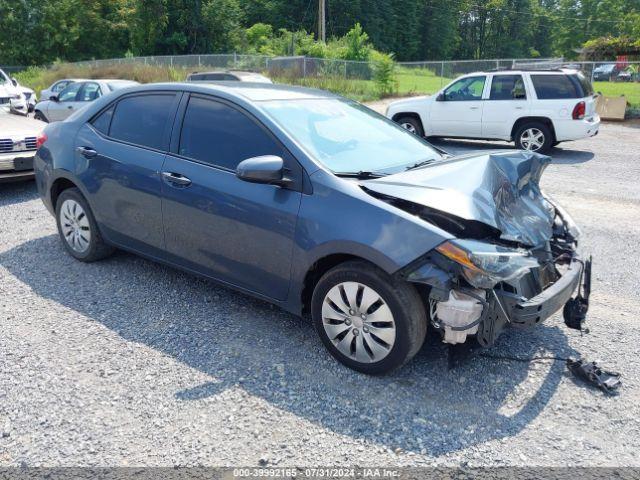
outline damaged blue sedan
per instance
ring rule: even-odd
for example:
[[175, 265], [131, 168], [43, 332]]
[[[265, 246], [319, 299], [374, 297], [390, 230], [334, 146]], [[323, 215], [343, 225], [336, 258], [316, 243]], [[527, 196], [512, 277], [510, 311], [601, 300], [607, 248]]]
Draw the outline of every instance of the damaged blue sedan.
[[131, 87], [103, 97], [64, 121], [47, 126], [35, 162], [36, 181], [43, 202], [55, 217], [62, 244], [71, 257], [86, 262], [100, 260], [119, 248], [201, 275], [273, 303], [297, 315], [310, 316], [324, 345], [337, 360], [358, 371], [374, 374], [388, 372], [408, 362], [421, 348], [428, 328], [436, 330], [449, 345], [475, 340], [485, 347], [493, 344], [506, 326], [534, 326], [562, 308], [568, 325], [580, 328], [588, 307], [590, 261], [582, 261], [576, 253], [579, 230], [565, 210], [541, 192], [538, 182], [550, 158], [529, 152], [499, 151], [451, 157], [364, 106], [325, 92], [291, 87], [231, 82], [211, 84], [160, 84]]

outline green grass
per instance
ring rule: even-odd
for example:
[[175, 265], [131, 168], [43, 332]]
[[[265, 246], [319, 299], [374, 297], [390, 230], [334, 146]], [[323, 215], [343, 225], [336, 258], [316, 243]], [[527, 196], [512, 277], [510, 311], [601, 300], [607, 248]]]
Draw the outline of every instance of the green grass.
[[437, 76], [432, 70], [425, 69], [398, 67], [396, 71], [396, 76], [398, 87], [398, 92], [400, 95], [421, 94], [432, 94], [444, 87], [450, 80], [449, 78]]
[[598, 81], [593, 84], [595, 91], [601, 93], [605, 96], [617, 97], [623, 95], [626, 97], [628, 103], [631, 108], [640, 108], [640, 83], [636, 82], [602, 82]]

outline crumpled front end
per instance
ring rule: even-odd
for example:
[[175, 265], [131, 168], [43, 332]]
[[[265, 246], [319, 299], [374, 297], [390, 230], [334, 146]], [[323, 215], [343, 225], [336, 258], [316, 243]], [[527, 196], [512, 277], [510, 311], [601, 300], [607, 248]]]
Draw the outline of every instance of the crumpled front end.
[[[587, 305], [590, 286], [590, 276], [585, 274], [585, 269], [590, 270], [590, 260], [583, 261], [576, 252], [577, 240], [570, 232], [572, 223], [557, 213], [554, 231], [551, 239], [542, 246], [521, 252], [528, 265], [512, 274], [509, 270], [506, 276], [496, 269], [492, 270], [486, 260], [484, 264], [473, 258], [474, 252], [448, 248], [456, 241], [446, 242], [399, 273], [408, 281], [429, 286], [428, 300], [431, 325], [441, 332], [446, 343], [454, 344], [466, 342], [468, 336], [474, 336], [483, 347], [492, 345], [506, 326], [525, 327], [539, 324], [564, 307], [567, 321], [566, 304], [577, 301], [571, 299], [576, 291], [585, 293]], [[501, 257], [500, 252], [494, 257], [496, 263], [508, 263], [513, 260], [507, 255]], [[488, 268], [480, 273], [484, 265]], [[586, 315], [586, 307], [581, 315]]]
[[[534, 153], [508, 151], [458, 157], [404, 173], [365, 182], [361, 185], [370, 194], [415, 215], [455, 236], [397, 273], [408, 281], [429, 286], [428, 303], [432, 326], [442, 332], [445, 343], [463, 343], [472, 334], [484, 347], [493, 344], [505, 326], [530, 326], [540, 323], [567, 304], [581, 284], [588, 293], [588, 276], [583, 275], [585, 264], [576, 253], [579, 230], [571, 218], [562, 208], [540, 191], [539, 180], [550, 159]], [[582, 318], [586, 312], [583, 297], [577, 307]]]

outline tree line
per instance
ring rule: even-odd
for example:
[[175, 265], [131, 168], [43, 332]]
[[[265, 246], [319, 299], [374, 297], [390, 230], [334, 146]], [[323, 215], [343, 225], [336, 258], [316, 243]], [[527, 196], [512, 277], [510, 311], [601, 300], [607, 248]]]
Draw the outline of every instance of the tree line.
[[[0, 65], [29, 65], [47, 64], [57, 60], [70, 61], [138, 55], [152, 55], [214, 53], [313, 54], [320, 56], [335, 54], [335, 49], [314, 41], [313, 35], [317, 28], [318, 0], [0, 0]], [[563, 56], [569, 58], [576, 57], [585, 42], [601, 37], [640, 38], [640, 0], [327, 0], [327, 31], [330, 38], [339, 39], [343, 48], [354, 25], [360, 24], [374, 49], [392, 54], [400, 61]]]

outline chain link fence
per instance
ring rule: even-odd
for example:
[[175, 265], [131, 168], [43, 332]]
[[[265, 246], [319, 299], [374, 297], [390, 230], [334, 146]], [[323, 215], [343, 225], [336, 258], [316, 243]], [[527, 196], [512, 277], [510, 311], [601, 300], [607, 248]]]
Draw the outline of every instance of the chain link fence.
[[0, 69], [4, 71], [7, 75], [11, 75], [20, 72], [24, 70], [29, 67], [21, 66], [4, 66], [0, 65]]
[[[275, 57], [232, 53], [226, 54], [132, 57], [78, 62], [75, 65], [98, 67], [106, 67], [125, 64], [154, 66], [175, 69], [171, 78], [180, 79], [195, 71], [218, 70], [243, 70], [263, 73], [277, 81], [329, 88], [324, 82], [328, 80], [338, 80], [355, 88], [369, 88], [365, 85], [374, 78], [375, 66], [372, 62], [364, 62], [299, 56]], [[446, 61], [397, 62], [393, 73], [396, 85], [396, 93], [403, 95], [416, 94], [433, 94], [460, 75], [481, 71], [519, 69], [552, 69], [566, 67], [580, 70], [593, 82], [595, 90], [606, 96], [625, 96], [632, 109], [640, 109], [640, 63], [621, 61], [598, 62], [586, 61], [569, 61], [559, 58], [466, 60]], [[20, 72], [25, 67], [10, 66], [1, 68], [9, 75]]]

